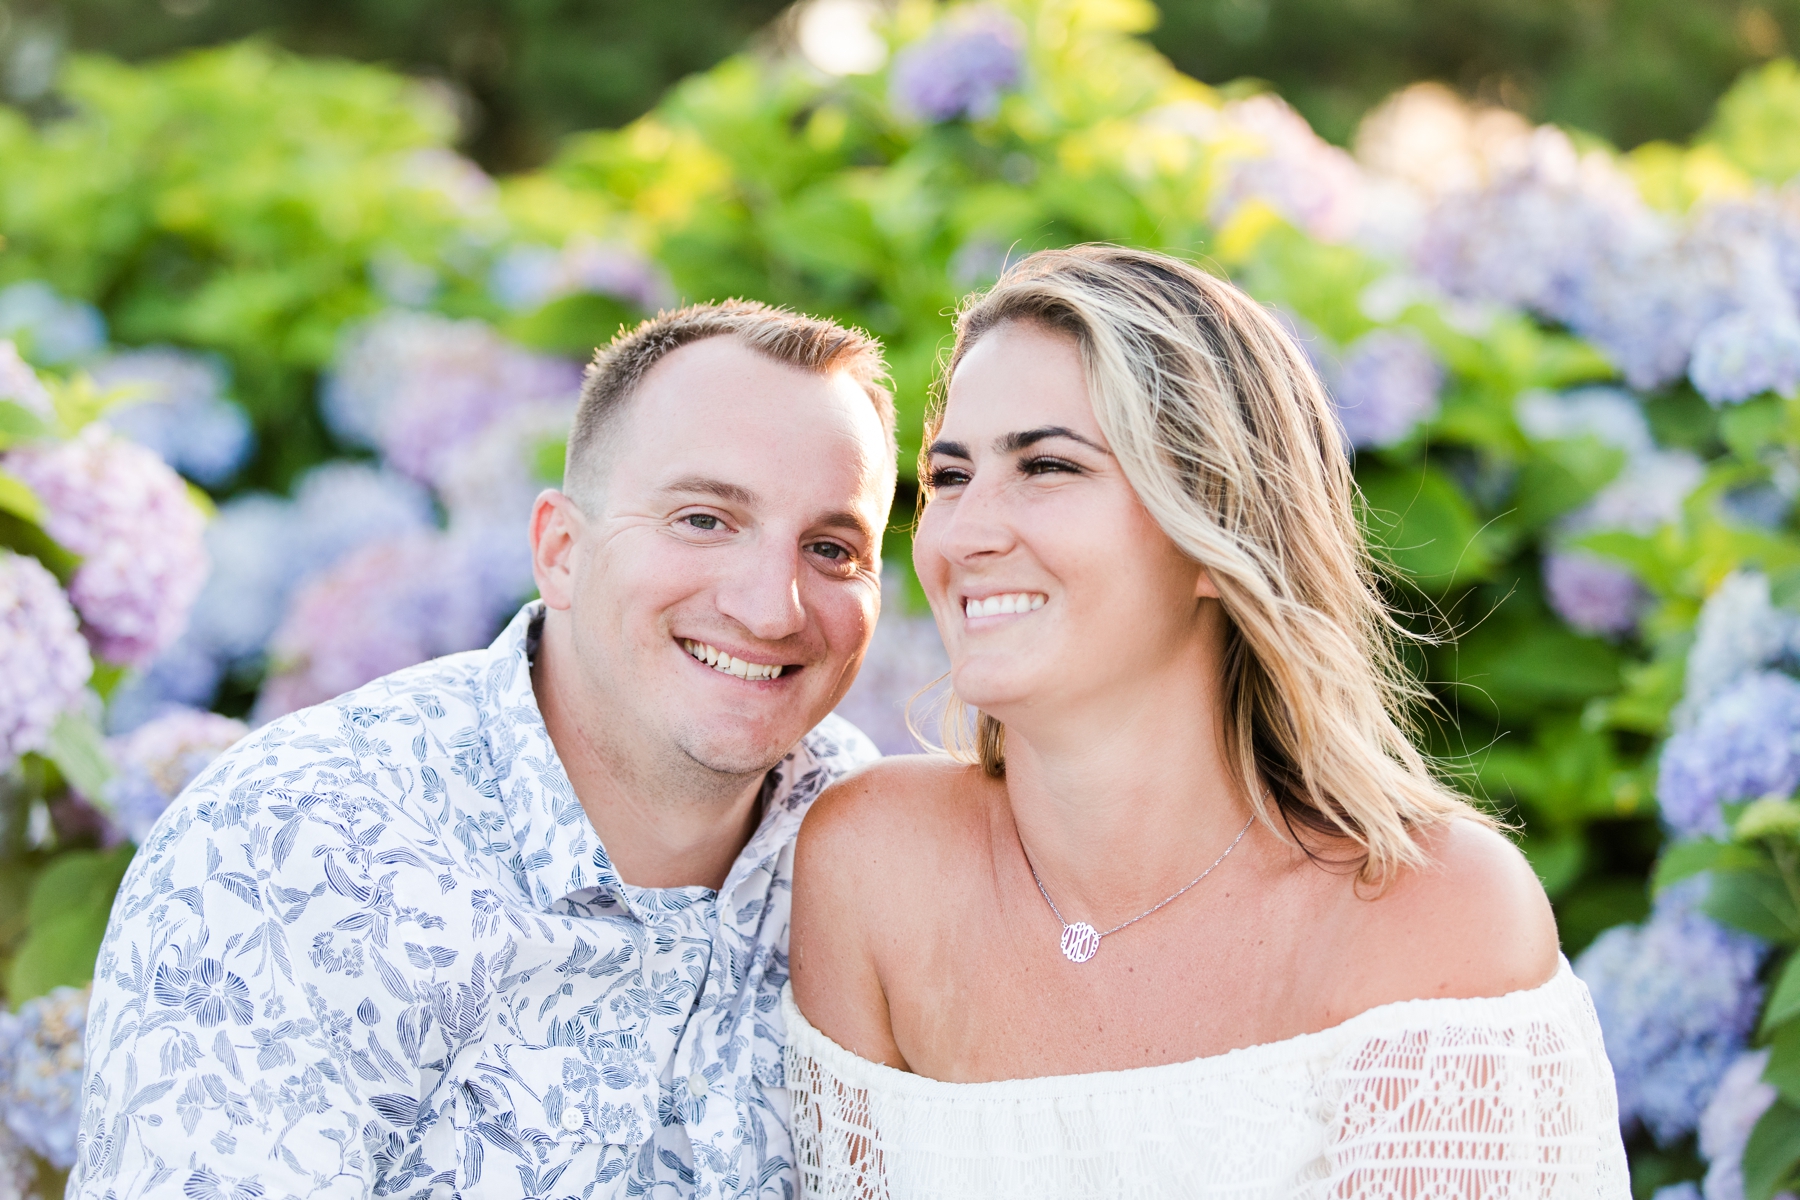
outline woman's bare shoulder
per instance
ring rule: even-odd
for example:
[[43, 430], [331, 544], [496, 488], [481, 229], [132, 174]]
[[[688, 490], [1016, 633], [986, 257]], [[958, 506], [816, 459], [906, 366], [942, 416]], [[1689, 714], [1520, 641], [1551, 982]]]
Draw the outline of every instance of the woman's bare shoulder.
[[1385, 889], [1358, 902], [1357, 939], [1366, 971], [1363, 982], [1372, 1003], [1411, 998], [1498, 996], [1543, 985], [1558, 969], [1559, 943], [1554, 918], [1543, 888], [1523, 854], [1503, 833], [1471, 819], [1454, 819], [1420, 837], [1429, 861], [1423, 866], [1401, 870]]
[[872, 845], [914, 848], [950, 833], [969, 816], [968, 795], [981, 792], [986, 781], [979, 767], [959, 763], [943, 755], [907, 755], [885, 757], [849, 774], [826, 790], [815, 802], [803, 822], [800, 837], [803, 848], [857, 850]]

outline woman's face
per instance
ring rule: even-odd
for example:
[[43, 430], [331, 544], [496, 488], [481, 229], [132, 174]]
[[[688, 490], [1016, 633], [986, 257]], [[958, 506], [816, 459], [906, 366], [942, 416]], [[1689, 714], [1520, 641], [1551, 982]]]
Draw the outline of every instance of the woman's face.
[[1175, 670], [1191, 676], [1211, 622], [1202, 619], [1200, 597], [1216, 595], [1202, 569], [1181, 553], [1144, 508], [1113, 457], [1093, 412], [1077, 345], [1071, 338], [1033, 322], [1014, 321], [991, 330], [963, 357], [950, 384], [944, 418], [927, 455], [928, 502], [914, 540], [914, 563], [948, 647], [957, 696], [1008, 723], [1145, 690], [1157, 676]]

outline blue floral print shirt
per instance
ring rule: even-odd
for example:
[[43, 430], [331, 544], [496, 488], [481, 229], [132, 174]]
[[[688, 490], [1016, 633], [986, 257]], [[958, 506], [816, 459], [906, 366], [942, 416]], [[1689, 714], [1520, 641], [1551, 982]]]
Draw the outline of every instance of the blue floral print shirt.
[[718, 893], [704, 887], [637, 889], [619, 880], [558, 759], [532, 692], [529, 661], [543, 609], [528, 605], [491, 647], [409, 668], [256, 731], [202, 773], [160, 820], [134, 861], [117, 900], [97, 969], [87, 1035], [88, 1089], [69, 1196], [183, 1196], [191, 1200], [271, 1200], [318, 1195], [426, 1198], [791, 1197], [794, 1193], [778, 997], [786, 980], [793, 839], [805, 810], [828, 782], [877, 754], [855, 727], [829, 717], [768, 775], [761, 822]]

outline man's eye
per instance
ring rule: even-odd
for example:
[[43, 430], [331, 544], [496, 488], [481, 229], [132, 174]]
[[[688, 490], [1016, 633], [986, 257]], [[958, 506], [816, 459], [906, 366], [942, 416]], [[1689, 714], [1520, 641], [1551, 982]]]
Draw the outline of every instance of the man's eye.
[[695, 513], [682, 519], [693, 528], [705, 531], [713, 531], [721, 528], [722, 524], [719, 518], [713, 514]]
[[849, 559], [851, 555], [848, 549], [836, 543], [823, 542], [814, 544], [812, 548], [815, 553], [833, 562], [841, 562]]

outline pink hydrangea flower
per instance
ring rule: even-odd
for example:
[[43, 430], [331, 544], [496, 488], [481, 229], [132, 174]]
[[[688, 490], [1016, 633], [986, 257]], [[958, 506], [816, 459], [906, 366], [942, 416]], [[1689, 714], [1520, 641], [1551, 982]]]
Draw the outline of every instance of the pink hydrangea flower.
[[494, 634], [492, 617], [461, 542], [435, 530], [386, 539], [365, 545], [304, 584], [270, 643], [270, 656], [275, 668], [258, 699], [254, 717], [260, 722], [324, 701], [391, 672], [446, 654], [480, 647]]
[[6, 454], [0, 465], [29, 484], [47, 509], [46, 530], [54, 539], [83, 560], [70, 585], [70, 595], [98, 654], [111, 661], [136, 667], [147, 663], [179, 636], [209, 571], [203, 542], [204, 518], [190, 499], [185, 484], [154, 452], [112, 434], [104, 425], [92, 425], [67, 442], [30, 444]]
[[56, 718], [77, 700], [93, 669], [76, 617], [56, 579], [36, 560], [0, 550], [0, 763], [7, 763], [23, 752], [41, 749]]

